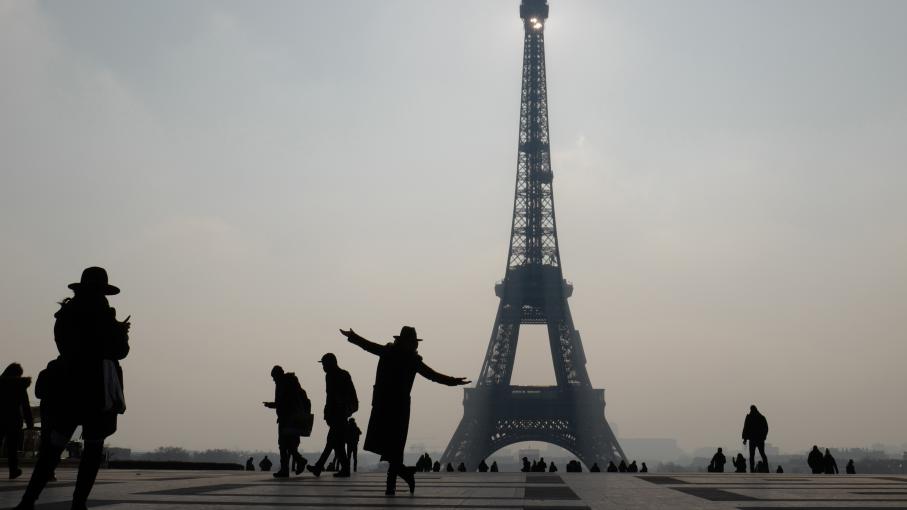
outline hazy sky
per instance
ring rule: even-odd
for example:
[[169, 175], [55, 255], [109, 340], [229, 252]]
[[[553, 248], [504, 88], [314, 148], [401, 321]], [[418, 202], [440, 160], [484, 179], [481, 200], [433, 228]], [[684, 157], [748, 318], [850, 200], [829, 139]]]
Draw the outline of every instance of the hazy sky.
[[[522, 37], [517, 0], [429, 1], [206, 2], [28, 1], [0, 1], [0, 363], [18, 360], [34, 375], [54, 354], [52, 313], [86, 265], [104, 265], [124, 292], [111, 300], [122, 316], [133, 314], [132, 352], [124, 364], [128, 411], [112, 444], [146, 450], [164, 444], [195, 448], [275, 448], [274, 414], [259, 404], [274, 394], [268, 370], [276, 361], [299, 373], [318, 410], [324, 404], [320, 354], [333, 350], [358, 385], [365, 424], [376, 358], [345, 343], [336, 329], [351, 327], [370, 339], [388, 342], [404, 323], [418, 328], [426, 361], [440, 372], [476, 378], [498, 306], [492, 284], [503, 276], [509, 234], [516, 155]], [[556, 209], [565, 277], [576, 284], [571, 310], [583, 338], [593, 385], [606, 388], [607, 416], [622, 437], [677, 437], [682, 447], [737, 444], [746, 408], [755, 401], [771, 422], [769, 441], [785, 448], [906, 442], [907, 272], [907, 1], [648, 1], [552, 0], [546, 40]], [[410, 441], [442, 449], [462, 415], [462, 390], [419, 381], [415, 387]], [[524, 328], [513, 382], [546, 384], [555, 381], [543, 334]], [[316, 449], [326, 430], [320, 420], [305, 449]]]

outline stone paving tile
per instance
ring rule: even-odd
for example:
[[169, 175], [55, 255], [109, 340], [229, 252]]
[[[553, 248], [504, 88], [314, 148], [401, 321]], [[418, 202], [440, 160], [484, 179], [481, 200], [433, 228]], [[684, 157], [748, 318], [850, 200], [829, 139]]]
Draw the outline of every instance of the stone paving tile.
[[[258, 509], [281, 508], [385, 508], [523, 510], [675, 509], [706, 510], [831, 509], [874, 510], [907, 509], [907, 476], [825, 476], [717, 474], [672, 474], [638, 475], [610, 473], [569, 473], [552, 475], [513, 473], [447, 473], [419, 475], [416, 493], [411, 496], [405, 486], [399, 484], [396, 498], [383, 495], [384, 473], [360, 473], [349, 479], [335, 479], [327, 474], [318, 479], [308, 474], [286, 480], [276, 480], [264, 473], [184, 471], [139, 471], [103, 470], [89, 506], [109, 510], [137, 509], [150, 510], [181, 508], [196, 510], [247, 508]], [[47, 510], [68, 509], [75, 476], [75, 470], [61, 469], [58, 473], [60, 481], [48, 487], [38, 508]], [[9, 508], [18, 501], [28, 478], [0, 482], [0, 508]]]

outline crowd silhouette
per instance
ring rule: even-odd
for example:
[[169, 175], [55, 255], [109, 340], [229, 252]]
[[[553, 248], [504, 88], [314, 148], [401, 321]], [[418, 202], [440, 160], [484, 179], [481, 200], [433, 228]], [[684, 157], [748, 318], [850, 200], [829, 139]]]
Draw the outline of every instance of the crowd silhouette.
[[[107, 271], [98, 266], [85, 269], [79, 282], [68, 285], [74, 296], [63, 299], [55, 315], [54, 338], [58, 353], [37, 376], [34, 393], [40, 400], [40, 445], [35, 466], [17, 509], [24, 510], [33, 508], [47, 482], [55, 479], [54, 470], [77, 427], [81, 427], [83, 444], [71, 508], [84, 509], [101, 464], [104, 440], [117, 431], [117, 416], [126, 412], [121, 361], [129, 354], [130, 316], [120, 322], [106, 297], [118, 294], [120, 289], [108, 283]], [[413, 466], [405, 466], [403, 452], [409, 429], [412, 385], [417, 374], [431, 381], [450, 386], [469, 384], [467, 378], [446, 376], [427, 366], [417, 351], [420, 340], [412, 326], [403, 326], [392, 342], [380, 344], [365, 339], [351, 329], [339, 331], [350, 343], [378, 357], [369, 419], [363, 447], [388, 463], [385, 495], [395, 495], [397, 477], [405, 481], [411, 494], [415, 489], [415, 472], [466, 472], [470, 469], [462, 462], [455, 468], [451, 462], [443, 465], [425, 452]], [[275, 411], [278, 431], [279, 468], [272, 476], [283, 479], [308, 469], [316, 478], [323, 471], [335, 471], [334, 476], [343, 479], [358, 470], [358, 448], [362, 432], [352, 415], [359, 410], [358, 397], [349, 372], [340, 368], [336, 355], [328, 352], [319, 359], [325, 374], [325, 404], [322, 416], [329, 429], [321, 456], [311, 465], [299, 452], [300, 438], [311, 435], [314, 419], [311, 403], [297, 375], [275, 364], [270, 374], [275, 386], [274, 400], [262, 404]], [[10, 363], [0, 375], [0, 440], [9, 446], [7, 455], [10, 480], [21, 476], [17, 454], [25, 429], [35, 428], [27, 393], [31, 380], [18, 363]], [[745, 418], [741, 437], [749, 452], [749, 472], [769, 473], [770, 467], [764, 448], [769, 429], [767, 420], [753, 404]], [[837, 462], [827, 447], [823, 453], [815, 444], [806, 459], [813, 474], [839, 474]], [[648, 473], [647, 463], [620, 459], [618, 465], [610, 459], [605, 470], [610, 473]], [[554, 462], [523, 457], [521, 471], [534, 473], [559, 472]], [[719, 447], [707, 466], [708, 472], [723, 473], [728, 460]], [[500, 471], [497, 463], [483, 459], [471, 469], [483, 473]], [[737, 474], [746, 472], [747, 460], [740, 452], [729, 461]], [[583, 472], [579, 461], [571, 459], [564, 468], [569, 473]], [[272, 470], [272, 461], [265, 455], [257, 465], [263, 473]], [[853, 459], [847, 460], [846, 474], [857, 473]], [[254, 460], [251, 456], [245, 462], [244, 470], [255, 471]], [[593, 462], [588, 471], [601, 472], [598, 462]], [[785, 472], [779, 464], [774, 472]]]

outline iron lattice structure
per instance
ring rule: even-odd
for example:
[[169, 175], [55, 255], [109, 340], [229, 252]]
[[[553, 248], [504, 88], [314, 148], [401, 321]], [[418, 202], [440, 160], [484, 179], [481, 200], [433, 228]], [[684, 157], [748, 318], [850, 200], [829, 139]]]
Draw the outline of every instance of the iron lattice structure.
[[[579, 332], [575, 329], [567, 301], [574, 287], [563, 278], [556, 227], [551, 168], [544, 41], [544, 28], [549, 9], [546, 0], [523, 0], [519, 10], [525, 29], [524, 42], [518, 159], [510, 246], [504, 279], [494, 287], [500, 301], [488, 348], [475, 388], [465, 389], [464, 416], [441, 459], [442, 464], [462, 462], [471, 469], [499, 448], [522, 441], [540, 441], [555, 444], [571, 452], [587, 465], [626, 458], [604, 416], [604, 389], [593, 389], [586, 368], [586, 361]], [[557, 386], [512, 386], [511, 381], [520, 329], [523, 324], [546, 324]]]

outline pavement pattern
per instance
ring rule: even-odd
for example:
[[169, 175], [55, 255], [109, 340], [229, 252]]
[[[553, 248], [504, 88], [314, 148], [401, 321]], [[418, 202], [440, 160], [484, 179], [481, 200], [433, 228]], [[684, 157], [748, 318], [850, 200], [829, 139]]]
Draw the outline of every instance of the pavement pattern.
[[[907, 509], [907, 476], [865, 475], [822, 476], [761, 474], [654, 474], [582, 473], [524, 474], [519, 473], [418, 473], [416, 492], [411, 495], [403, 484], [398, 484], [396, 497], [384, 496], [384, 473], [359, 473], [348, 479], [335, 479], [325, 472], [319, 479], [307, 474], [286, 480], [277, 480], [265, 472], [102, 470], [88, 507], [108, 510], [211, 509], [363, 508], [542, 510], [654, 509], [763, 510], [782, 508], [804, 510], [830, 509], [877, 510], [896, 508]], [[36, 508], [48, 510], [68, 510], [76, 473], [71, 469], [60, 469], [57, 474], [59, 481], [49, 485]], [[0, 508], [10, 508], [16, 504], [27, 482], [28, 471], [21, 479], [0, 481]]]

